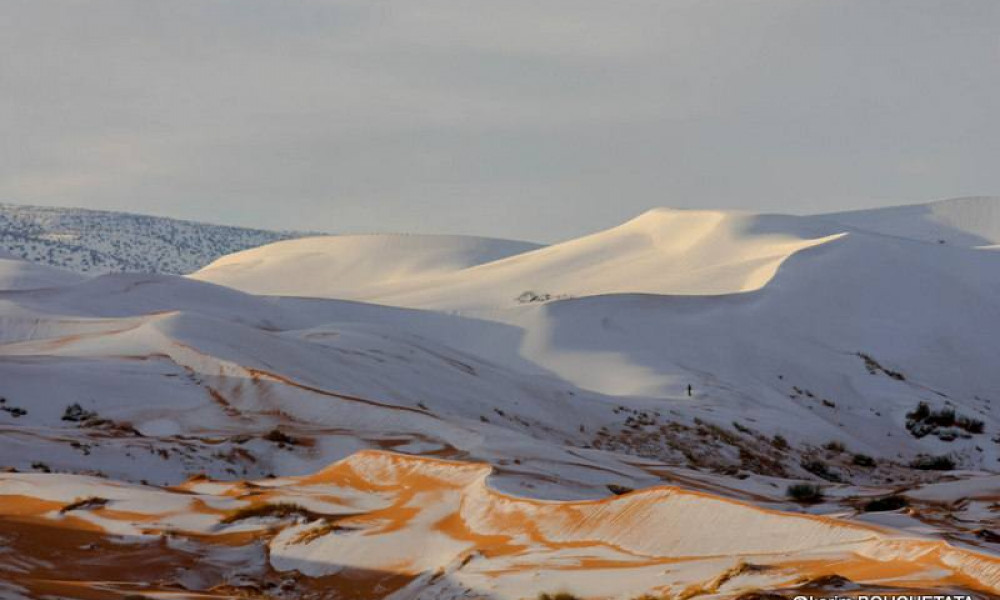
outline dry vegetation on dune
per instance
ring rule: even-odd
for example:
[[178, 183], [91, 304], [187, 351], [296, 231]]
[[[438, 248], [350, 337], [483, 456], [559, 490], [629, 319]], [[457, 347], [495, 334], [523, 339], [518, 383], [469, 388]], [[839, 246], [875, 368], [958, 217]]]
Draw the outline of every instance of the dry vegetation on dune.
[[290, 502], [280, 502], [276, 503], [266, 503], [253, 505], [232, 511], [219, 521], [223, 524], [232, 524], [244, 520], [258, 518], [273, 518], [282, 519], [290, 517], [303, 517], [307, 519], [314, 519], [321, 518], [318, 514], [308, 510], [301, 506]]

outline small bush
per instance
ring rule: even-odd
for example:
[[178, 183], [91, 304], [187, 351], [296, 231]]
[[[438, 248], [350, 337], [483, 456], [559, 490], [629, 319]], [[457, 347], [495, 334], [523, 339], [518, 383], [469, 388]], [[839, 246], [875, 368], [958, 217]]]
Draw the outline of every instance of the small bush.
[[905, 416], [910, 419], [922, 421], [928, 418], [930, 414], [930, 410], [929, 405], [925, 402], [921, 401], [918, 404], [916, 409]]
[[956, 415], [954, 408], [946, 407], [933, 411], [926, 402], [919, 402], [916, 409], [906, 414], [906, 429], [918, 439], [932, 433], [944, 441], [951, 441], [959, 437], [959, 433], [949, 428], [957, 428], [971, 434], [981, 434], [984, 430], [984, 424], [981, 420], [962, 415]]
[[955, 425], [960, 428], [972, 434], [981, 434], [984, 430], [984, 421], [964, 416], [961, 416], [956, 419]]
[[932, 411], [925, 421], [932, 425], [936, 425], [944, 427], [948, 427], [955, 424], [956, 414], [954, 409], [945, 407], [938, 411]]
[[817, 459], [807, 460], [800, 463], [805, 470], [825, 480], [833, 482], [840, 482], [841, 478], [838, 474], [830, 470], [827, 464], [822, 461]]
[[845, 451], [845, 446], [842, 442], [835, 440], [826, 443], [823, 447], [828, 451], [836, 453], [841, 453]]
[[978, 529], [973, 532], [977, 537], [985, 541], [996, 544], [1000, 542], [1000, 535], [990, 530], [986, 529]]
[[888, 376], [893, 379], [901, 381], [905, 381], [905, 376], [901, 372], [895, 371], [889, 369], [883, 368], [883, 372]]
[[871, 468], [876, 466], [876, 460], [870, 456], [863, 454], [854, 454], [852, 458], [852, 464], [862, 467]]
[[783, 436], [779, 435], [775, 435], [772, 440], [772, 446], [777, 449], [782, 450], [786, 450], [789, 448], [789, 444]]
[[810, 504], [820, 502], [824, 499], [824, 495], [820, 486], [812, 484], [801, 483], [791, 485], [787, 488], [786, 493], [787, 497], [797, 502]]
[[265, 440], [280, 444], [295, 445], [299, 442], [294, 437], [290, 436], [276, 428], [268, 432], [264, 437]]
[[633, 488], [616, 484], [607, 484], [607, 489], [611, 492], [616, 495], [623, 495], [634, 491]]
[[954, 469], [956, 465], [953, 459], [948, 456], [940, 456], [920, 455], [909, 464], [912, 468], [920, 470], [950, 471]]
[[538, 596], [538, 600], [581, 600], [578, 596], [565, 592], [559, 592], [554, 594], [544, 593], [540, 593]]
[[909, 505], [905, 497], [898, 495], [891, 495], [884, 497], [873, 499], [864, 504], [862, 508], [863, 512], [881, 512], [898, 510]]
[[879, 363], [874, 358], [867, 354], [859, 351], [858, 356], [864, 360], [866, 368], [873, 375], [880, 371], [889, 377], [896, 380], [904, 381], [905, 377], [902, 373], [886, 368]]
[[303, 516], [310, 519], [320, 518], [320, 516], [297, 504], [286, 502], [281, 502], [277, 503], [270, 503], [242, 508], [232, 512], [219, 521], [223, 524], [231, 524], [245, 519], [270, 517], [277, 518], [284, 518], [292, 516]]
[[20, 407], [15, 407], [7, 404], [6, 398], [0, 397], [0, 411], [6, 412], [15, 418], [19, 418], [27, 414], [27, 410]]
[[78, 499], [60, 509], [60, 513], [64, 514], [71, 511], [78, 510], [89, 510], [101, 508], [108, 504], [109, 500], [105, 498], [94, 496], [85, 498]]

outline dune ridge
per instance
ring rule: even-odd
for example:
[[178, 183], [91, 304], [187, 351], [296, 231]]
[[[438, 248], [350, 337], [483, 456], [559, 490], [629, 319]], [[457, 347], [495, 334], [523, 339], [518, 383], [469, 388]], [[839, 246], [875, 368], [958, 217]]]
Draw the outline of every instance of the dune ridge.
[[[125, 486], [94, 478], [78, 477], [58, 482], [41, 475], [0, 474], [0, 519], [92, 530], [106, 536], [122, 536], [125, 544], [142, 544], [166, 534], [173, 539], [201, 539], [208, 547], [240, 543], [233, 533], [270, 530], [269, 563], [278, 573], [294, 570], [319, 580], [346, 571], [390, 573], [410, 578], [398, 597], [430, 597], [458, 587], [497, 598], [522, 598], [529, 593], [521, 574], [532, 571], [560, 580], [586, 597], [603, 596], [601, 580], [613, 574], [628, 587], [676, 592], [711, 581], [738, 561], [761, 566], [728, 577], [725, 590], [731, 595], [767, 584], [777, 588], [831, 573], [850, 575], [861, 585], [886, 584], [921, 590], [945, 582], [993, 593], [1000, 592], [1000, 559], [938, 541], [909, 537], [891, 529], [820, 516], [787, 513], [665, 485], [599, 500], [558, 502], [517, 497], [490, 487], [491, 466], [368, 450], [356, 453], [310, 475], [245, 483], [194, 480], [172, 489]], [[309, 508], [294, 518], [251, 518], [226, 525], [224, 518], [247, 506], [264, 507], [279, 501]], [[81, 492], [111, 499], [105, 508], [63, 514], [54, 507], [77, 500]], [[19, 576], [0, 570], [0, 578], [20, 583]], [[102, 582], [82, 580], [82, 585], [100, 587]]]

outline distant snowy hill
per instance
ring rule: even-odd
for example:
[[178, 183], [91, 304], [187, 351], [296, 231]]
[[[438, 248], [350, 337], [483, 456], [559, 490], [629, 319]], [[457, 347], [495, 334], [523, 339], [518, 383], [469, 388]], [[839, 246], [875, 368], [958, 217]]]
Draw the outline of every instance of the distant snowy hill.
[[24, 206], [0, 203], [0, 251], [38, 263], [68, 269], [80, 273], [143, 272], [182, 274], [197, 270], [223, 255], [285, 239], [300, 237], [305, 233], [261, 230], [210, 224], [126, 213], [78, 209]]

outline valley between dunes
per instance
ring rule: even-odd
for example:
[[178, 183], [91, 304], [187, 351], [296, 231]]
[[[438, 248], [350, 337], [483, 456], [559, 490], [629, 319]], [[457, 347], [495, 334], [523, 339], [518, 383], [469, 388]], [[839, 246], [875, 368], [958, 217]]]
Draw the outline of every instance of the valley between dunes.
[[462, 236], [404, 235], [331, 236], [282, 241], [229, 255], [186, 277], [135, 273], [87, 276], [0, 256], [0, 485], [0, 598], [186, 598], [525, 599], [562, 592], [584, 599], [717, 598], [892, 592], [1000, 594], [1000, 417], [991, 404], [1000, 400], [1000, 335], [1000, 199], [964, 198], [925, 205], [807, 217], [657, 208], [617, 227], [550, 246]]

